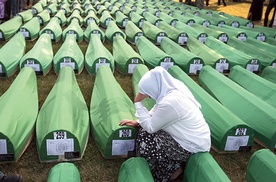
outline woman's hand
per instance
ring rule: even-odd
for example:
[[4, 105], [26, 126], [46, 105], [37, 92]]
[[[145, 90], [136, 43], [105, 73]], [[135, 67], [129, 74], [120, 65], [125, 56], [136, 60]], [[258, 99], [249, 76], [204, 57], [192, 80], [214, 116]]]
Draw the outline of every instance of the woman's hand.
[[134, 99], [134, 102], [140, 102], [149, 96], [145, 94], [142, 94], [139, 92]]
[[134, 127], [138, 126], [138, 122], [135, 120], [130, 120], [124, 119], [120, 121], [119, 125], [121, 126], [125, 125], [129, 126]]

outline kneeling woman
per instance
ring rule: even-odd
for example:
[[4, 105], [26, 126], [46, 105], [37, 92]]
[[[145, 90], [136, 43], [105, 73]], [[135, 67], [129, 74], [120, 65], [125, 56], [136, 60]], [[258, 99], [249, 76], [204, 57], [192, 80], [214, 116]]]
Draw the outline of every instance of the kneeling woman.
[[[168, 181], [174, 179], [177, 175], [183, 171], [184, 165], [192, 154], [199, 152], [209, 152], [211, 144], [209, 128], [200, 110], [200, 105], [196, 100], [193, 95], [184, 83], [174, 78], [163, 68], [159, 66], [144, 74], [138, 85], [139, 92], [134, 100], [136, 111], [136, 116], [139, 120], [131, 120], [125, 119], [120, 122], [120, 125], [126, 125], [135, 127], [139, 125], [139, 129], [136, 144], [136, 155], [143, 157], [147, 160], [148, 163], [155, 181]], [[149, 111], [142, 105], [141, 101], [147, 97], [157, 100], [155, 106]]]

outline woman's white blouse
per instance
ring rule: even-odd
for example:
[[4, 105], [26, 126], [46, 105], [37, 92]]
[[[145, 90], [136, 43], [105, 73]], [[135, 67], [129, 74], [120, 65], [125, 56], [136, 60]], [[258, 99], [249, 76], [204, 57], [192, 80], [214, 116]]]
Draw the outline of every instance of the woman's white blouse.
[[163, 130], [170, 134], [183, 148], [193, 153], [202, 152], [209, 152], [211, 145], [210, 132], [208, 124], [206, 123], [200, 110], [188, 97], [183, 96], [183, 94], [177, 90], [173, 90], [168, 94], [157, 102], [150, 112], [144, 107], [141, 102], [135, 102], [136, 112], [136, 117], [138, 118], [138, 122], [146, 131], [150, 133], [154, 133], [159, 130]]

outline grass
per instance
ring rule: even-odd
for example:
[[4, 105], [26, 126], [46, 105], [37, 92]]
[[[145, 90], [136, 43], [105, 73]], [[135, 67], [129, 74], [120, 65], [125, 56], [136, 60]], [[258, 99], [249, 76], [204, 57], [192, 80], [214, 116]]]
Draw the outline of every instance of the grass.
[[[117, 181], [120, 167], [125, 160], [126, 159], [104, 159], [100, 153], [91, 134], [90, 133], [89, 141], [82, 160], [73, 162], [77, 167], [80, 173], [83, 182], [99, 182], [109, 181], [107, 182]], [[47, 181], [47, 177], [50, 169], [57, 164], [56, 162], [50, 163], [40, 163], [36, 146], [35, 136], [24, 153], [17, 163], [10, 163], [0, 164], [0, 170], [7, 174], [12, 173], [18, 173], [22, 175], [25, 181], [32, 182], [42, 182]], [[255, 143], [251, 151], [247, 152], [240, 152], [224, 154], [219, 154], [212, 150], [210, 152], [215, 159], [228, 176], [233, 182], [240, 182], [245, 181], [246, 168], [251, 155], [256, 151], [262, 148], [259, 144]], [[239, 17], [246, 18], [249, 9], [250, 3], [246, 2], [227, 2], [227, 6], [217, 6], [217, 1], [211, 0], [209, 6], [204, 8], [228, 13]], [[58, 76], [54, 73], [53, 69], [45, 76], [37, 76], [38, 91], [39, 97], [39, 107], [41, 107], [52, 88]], [[77, 80], [88, 107], [89, 107], [95, 76], [88, 75], [88, 71], [84, 70], [80, 75], [76, 75]], [[131, 84], [131, 76], [127, 75], [123, 75], [116, 70], [115, 70], [114, 75], [116, 79], [120, 84], [130, 98], [133, 99], [133, 92]], [[19, 72], [17, 72], [9, 78], [0, 77], [0, 96], [7, 90]], [[78, 44], [83, 52], [85, 53], [88, 43], [84, 41]], [[53, 48], [55, 54], [62, 44], [62, 40], [57, 43], [53, 43]], [[27, 51], [31, 49], [35, 42], [27, 42]], [[105, 44], [108, 49], [112, 52], [112, 45], [109, 44]], [[263, 20], [255, 23], [255, 24], [262, 25]], [[4, 46], [4, 42], [0, 42], [0, 47]], [[193, 76], [193, 78], [196, 82], [197, 77]], [[264, 12], [266, 8], [264, 7]]]

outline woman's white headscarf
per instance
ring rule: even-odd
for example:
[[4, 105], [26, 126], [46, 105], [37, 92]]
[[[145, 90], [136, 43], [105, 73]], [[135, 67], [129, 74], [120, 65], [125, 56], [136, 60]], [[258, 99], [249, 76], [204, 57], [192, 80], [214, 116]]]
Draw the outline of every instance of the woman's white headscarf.
[[163, 67], [159, 66], [158, 66], [153, 69], [143, 75], [143, 76], [139, 82], [138, 89], [141, 94], [145, 94], [149, 96], [153, 99], [157, 101], [164, 97], [165, 96], [170, 92], [173, 90], [178, 90], [180, 91], [194, 103], [197, 107], [201, 108], [201, 106], [195, 98], [191, 92], [184, 83], [176, 79], [169, 74]]

